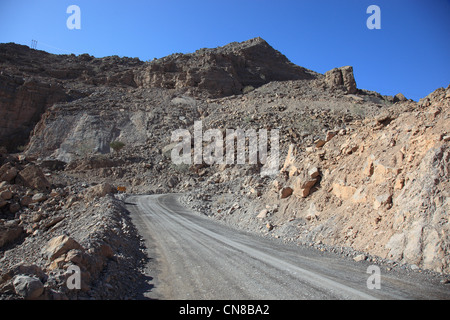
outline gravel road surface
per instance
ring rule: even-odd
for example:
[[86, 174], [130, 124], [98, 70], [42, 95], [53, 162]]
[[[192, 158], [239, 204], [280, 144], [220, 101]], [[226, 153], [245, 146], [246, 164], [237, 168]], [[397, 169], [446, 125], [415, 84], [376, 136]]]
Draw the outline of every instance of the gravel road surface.
[[147, 271], [152, 278], [149, 291], [144, 294], [150, 299], [237, 300], [241, 299], [258, 300], [343, 299], [450, 299], [450, 291], [449, 286], [420, 273], [396, 272], [380, 268], [380, 288], [368, 289], [368, 281], [373, 285], [376, 275], [367, 271], [371, 265], [368, 261], [357, 262], [311, 248], [288, 244], [231, 228], [183, 207], [178, 201], [178, 195], [156, 195], [130, 196], [126, 201], [128, 209], [139, 232], [145, 240], [150, 260]]

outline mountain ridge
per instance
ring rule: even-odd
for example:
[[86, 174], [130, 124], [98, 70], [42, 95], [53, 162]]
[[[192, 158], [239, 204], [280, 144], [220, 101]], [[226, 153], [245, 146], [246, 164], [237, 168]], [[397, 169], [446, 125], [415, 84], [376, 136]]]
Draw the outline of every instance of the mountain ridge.
[[144, 63], [137, 58], [111, 56], [102, 58], [95, 58], [87, 54], [75, 55], [56, 55], [12, 43], [0, 44], [0, 53], [1, 81], [0, 94], [3, 98], [0, 102], [0, 142], [10, 150], [26, 144], [29, 135], [47, 108], [58, 102], [70, 102], [89, 95], [96, 91], [99, 86], [105, 86], [111, 88], [154, 88], [173, 89], [198, 98], [218, 98], [235, 95], [239, 95], [274, 81], [301, 80], [323, 80], [332, 89], [343, 89], [356, 94], [356, 84], [351, 67], [333, 69], [330, 74], [322, 75], [294, 64], [278, 51], [274, 49], [262, 38], [255, 38], [240, 43], [234, 42], [221, 47], [209, 49], [200, 49], [190, 54], [174, 54], [149, 62]]

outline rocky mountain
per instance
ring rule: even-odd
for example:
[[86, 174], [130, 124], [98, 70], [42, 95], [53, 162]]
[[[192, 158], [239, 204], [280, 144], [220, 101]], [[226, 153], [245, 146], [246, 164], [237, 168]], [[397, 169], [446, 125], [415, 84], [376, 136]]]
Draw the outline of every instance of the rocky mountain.
[[[339, 68], [330, 71], [325, 76], [292, 64], [288, 59], [269, 45], [261, 37], [241, 43], [234, 43], [215, 49], [202, 49], [190, 54], [176, 54], [149, 62], [143, 63], [137, 59], [109, 57], [99, 59], [85, 54], [79, 56], [71, 55], [53, 55], [12, 44], [2, 44], [0, 48], [1, 84], [0, 90], [2, 119], [0, 123], [0, 141], [12, 151], [19, 147], [24, 148], [30, 134], [45, 111], [60, 102], [66, 112], [77, 105], [98, 104], [84, 107], [85, 110], [97, 111], [101, 107], [110, 112], [125, 109], [119, 105], [138, 108], [146, 113], [155, 106], [167, 105], [168, 101], [162, 101], [158, 98], [173, 90], [169, 95], [185, 95], [198, 98], [218, 98], [235, 95], [239, 95], [274, 81], [322, 79], [331, 88], [341, 88], [350, 93], [356, 93], [356, 85], [351, 67]], [[95, 145], [96, 150], [103, 153], [108, 152], [108, 143], [100, 142]], [[104, 139], [100, 136], [99, 140], [110, 140], [118, 135], [118, 128], [113, 128]], [[138, 116], [142, 123], [151, 121], [144, 116]], [[161, 94], [148, 93], [149, 89], [155, 91], [160, 88]], [[55, 142], [56, 145], [61, 145], [62, 141]]]
[[[176, 54], [146, 62], [132, 58], [55, 55], [14, 44], [0, 44], [0, 144], [2, 148], [0, 167], [0, 252], [1, 270], [0, 293], [8, 297], [16, 291], [14, 282], [19, 274], [37, 278], [44, 288], [39, 297], [75, 298], [58, 285], [72, 259], [81, 259], [91, 280], [79, 297], [97, 297], [106, 286], [101, 277], [109, 274], [101, 270], [118, 270], [120, 262], [130, 268], [138, 268], [128, 260], [125, 249], [139, 251], [138, 238], [118, 200], [110, 195], [118, 186], [125, 187], [128, 193], [157, 193], [180, 192], [185, 194], [184, 201], [198, 211], [236, 227], [324, 250], [352, 252], [363, 259], [383, 260], [400, 267], [409, 264], [436, 272], [449, 273], [449, 170], [448, 143], [450, 89], [440, 88], [417, 103], [400, 94], [393, 97], [358, 88], [351, 66], [339, 67], [322, 74], [295, 65], [260, 37], [240, 43], [232, 43], [215, 49], [201, 49], [189, 54]], [[193, 133], [195, 121], [201, 121], [204, 131], [210, 129], [279, 130], [280, 172], [274, 176], [261, 176], [261, 164], [177, 165], [171, 161], [171, 152], [175, 145], [170, 134], [180, 128]], [[37, 245], [43, 247], [56, 236], [69, 235], [70, 248], [57, 258], [31, 254]], [[104, 206], [111, 208], [105, 228], [95, 228]], [[109, 144], [119, 140], [126, 146], [115, 153]], [[84, 233], [78, 230], [82, 224], [91, 226]], [[92, 239], [107, 239], [107, 255], [104, 241], [88, 241]], [[97, 261], [94, 268], [89, 268], [89, 261]], [[139, 274], [120, 269], [136, 278]], [[29, 257], [21, 262], [24, 253]]]

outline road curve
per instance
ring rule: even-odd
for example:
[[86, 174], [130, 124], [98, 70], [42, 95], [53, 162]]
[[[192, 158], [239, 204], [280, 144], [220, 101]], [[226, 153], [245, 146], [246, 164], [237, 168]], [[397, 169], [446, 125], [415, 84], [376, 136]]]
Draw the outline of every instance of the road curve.
[[447, 286], [429, 282], [421, 275], [408, 276], [381, 270], [380, 289], [368, 289], [367, 283], [371, 274], [367, 272], [370, 262], [356, 262], [309, 248], [295, 245], [287, 245], [277, 241], [234, 229], [184, 208], [177, 200], [178, 195], [148, 195], [146, 196], [130, 196], [126, 202], [134, 223], [145, 240], [150, 260], [147, 271], [153, 278], [151, 285], [152, 289], [145, 293], [146, 297], [154, 299], [231, 300], [249, 299], [254, 300], [346, 299], [450, 299], [450, 291]]

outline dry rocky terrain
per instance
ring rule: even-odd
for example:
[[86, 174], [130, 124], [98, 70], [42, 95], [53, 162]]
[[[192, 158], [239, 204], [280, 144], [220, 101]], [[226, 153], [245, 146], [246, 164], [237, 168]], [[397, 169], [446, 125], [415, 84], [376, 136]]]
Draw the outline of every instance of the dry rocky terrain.
[[[396, 104], [376, 116], [354, 121], [344, 128], [326, 131], [318, 139], [301, 144], [295, 143], [291, 144], [279, 175], [273, 179], [262, 178], [256, 175], [237, 178], [241, 183], [236, 186], [233, 179], [240, 176], [237, 168], [221, 169], [211, 177], [201, 191], [185, 196], [185, 202], [193, 205], [196, 209], [233, 225], [243, 227], [289, 241], [315, 246], [320, 249], [346, 253], [359, 259], [388, 262], [392, 265], [410, 264], [414, 270], [420, 268], [445, 273], [449, 273], [449, 231], [448, 226], [449, 154], [448, 145], [450, 137], [447, 131], [449, 124], [450, 88], [437, 90], [418, 103], [410, 101]], [[198, 201], [198, 194], [206, 195], [207, 202]]]
[[[112, 299], [139, 298], [144, 277], [141, 272], [146, 259], [141, 242], [119, 196], [115, 197], [113, 188], [105, 182], [91, 187], [82, 183], [66, 185], [52, 179], [52, 173], [55, 168], [44, 162], [38, 164], [6, 155], [5, 163], [0, 169], [2, 182], [0, 188], [2, 215], [0, 229], [1, 264], [0, 297], [7, 299], [101, 299], [105, 298]], [[81, 290], [69, 290], [66, 282], [71, 275], [70, 268], [74, 265], [80, 268]]]
[[[321, 74], [295, 65], [260, 38], [213, 49], [201, 49], [191, 54], [177, 54], [147, 62], [132, 58], [54, 55], [13, 44], [0, 44], [0, 141], [2, 148], [0, 167], [0, 297], [6, 299], [27, 298], [40, 299], [139, 298], [144, 277], [145, 249], [123, 205], [122, 195], [115, 193], [118, 186], [125, 187], [128, 193], [184, 193], [183, 201], [196, 210], [220, 221], [264, 235], [349, 255], [358, 260], [385, 261], [393, 267], [407, 265], [420, 271], [430, 270], [446, 276], [450, 273], [449, 196], [450, 87], [438, 89], [418, 102], [406, 99], [401, 93], [393, 97], [357, 88], [352, 67], [340, 67]], [[171, 132], [178, 129], [193, 131], [194, 122], [201, 120], [204, 129], [278, 129], [280, 133], [280, 172], [274, 176], [261, 176], [261, 165], [174, 165], [170, 153], [176, 144], [171, 141]], [[82, 290], [69, 290], [65, 284], [71, 264], [82, 267]], [[126, 146], [116, 154], [110, 147], [111, 141], [122, 141]]]

